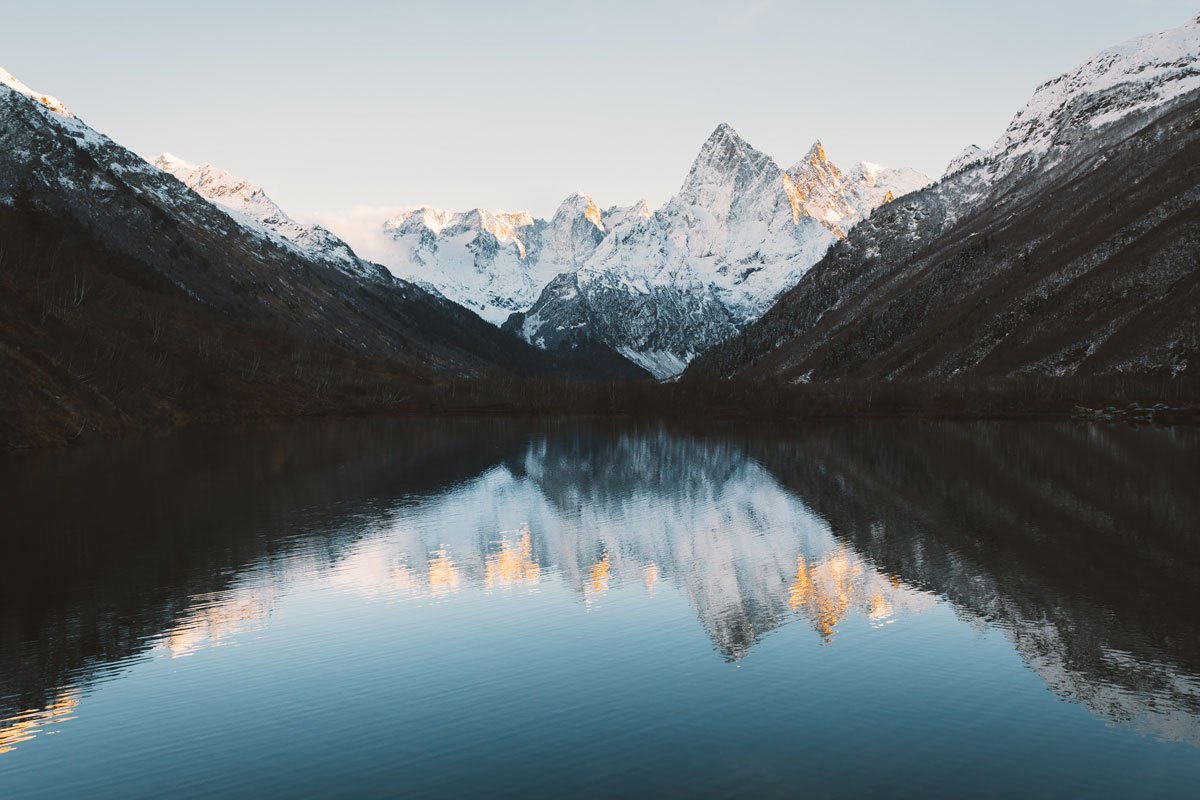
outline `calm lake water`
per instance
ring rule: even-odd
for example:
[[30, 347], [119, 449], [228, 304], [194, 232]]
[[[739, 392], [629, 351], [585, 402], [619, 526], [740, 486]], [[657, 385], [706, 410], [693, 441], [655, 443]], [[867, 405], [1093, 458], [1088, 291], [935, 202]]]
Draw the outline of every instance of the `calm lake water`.
[[763, 432], [576, 423], [525, 425], [511, 421], [328, 421], [222, 428], [0, 461], [4, 521], [0, 565], [0, 798], [749, 796], [754, 797], [1200, 797], [1200, 430], [1074, 425], [889, 423], [824, 425]]

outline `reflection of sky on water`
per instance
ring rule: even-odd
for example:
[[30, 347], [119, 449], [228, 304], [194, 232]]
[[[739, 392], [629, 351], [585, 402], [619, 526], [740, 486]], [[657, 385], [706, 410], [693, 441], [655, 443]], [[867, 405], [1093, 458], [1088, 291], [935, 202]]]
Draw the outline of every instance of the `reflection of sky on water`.
[[[1195, 673], [1162, 655], [1189, 623], [1170, 602], [1171, 581], [1147, 584], [1138, 553], [1180, 546], [1175, 539], [1099, 538], [1138, 496], [1125, 485], [1098, 495], [1090, 484], [1049, 484], [1035, 469], [1013, 470], [1004, 457], [1028, 463], [1044, 435], [1019, 444], [1003, 438], [999, 468], [1030, 482], [1034, 492], [935, 490], [961, 477], [929, 467], [944, 448], [901, 450], [855, 454], [856, 442], [820, 439], [806, 450], [755, 453], [739, 440], [693, 438], [654, 431], [603, 436], [534, 436], [482, 468], [419, 494], [381, 493], [374, 500], [313, 507], [265, 542], [257, 556], [230, 570], [199, 549], [198, 567], [169, 589], [152, 615], [133, 619], [135, 638], [102, 617], [102, 653], [87, 670], [62, 671], [40, 699], [6, 707], [0, 726], [0, 765], [112, 718], [114, 697], [133, 698], [162, 682], [163, 669], [213, 678], [203, 691], [221, 693], [220, 670], [235, 684], [252, 663], [279, 686], [260, 686], [261, 702], [299, 702], [312, 691], [358, 691], [359, 683], [309, 684], [307, 676], [328, 668], [356, 674], [378, 659], [380, 673], [358, 678], [362, 691], [421, 695], [416, 686], [431, 681], [425, 692], [477, 692], [490, 703], [488, 668], [505, 675], [523, 719], [560, 680], [615, 691], [611, 713], [644, 681], [660, 713], [725, 669], [749, 670], [760, 678], [796, 668], [796, 693], [780, 703], [811, 703], [814, 693], [846, 697], [891, 688], [855, 714], [913, 712], [942, 683], [949, 697], [975, 679], [980, 699], [1015, 679], [1006, 659], [1036, 683], [1011, 696], [1016, 708], [1040, 708], [1035, 693], [1049, 691], [1108, 722], [1164, 740], [1200, 744], [1200, 688]], [[1092, 463], [1062, 454], [1064, 441], [1096, 460], [1105, 436], [1054, 431], [1053, 457], [1069, 463]], [[1186, 518], [1186, 501], [1155, 486], [1154, 526]], [[1077, 554], [1076, 569], [1032, 556], [1026, 541]], [[1185, 558], [1172, 563], [1155, 555], [1147, 563], [1168, 564], [1182, 591], [1193, 578]], [[846, 672], [817, 679], [823, 663], [818, 653], [831, 654]], [[53, 648], [76, 640], [46, 636], [44, 662], [61, 662]], [[1159, 616], [1142, 606], [1146, 592], [1165, 592]], [[1043, 520], [1029, 511], [1044, 499], [1055, 511]], [[178, 699], [183, 722], [204, 711]], [[255, 508], [251, 537], [263, 524]], [[530, 689], [539, 675], [552, 685]]]

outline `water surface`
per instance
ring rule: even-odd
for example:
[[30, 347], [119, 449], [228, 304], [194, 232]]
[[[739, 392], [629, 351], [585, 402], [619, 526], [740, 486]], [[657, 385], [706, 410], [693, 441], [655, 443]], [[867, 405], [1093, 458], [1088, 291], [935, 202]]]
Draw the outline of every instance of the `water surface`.
[[1200, 768], [1200, 432], [1190, 429], [1065, 425], [888, 423], [806, 426], [780, 431], [674, 431], [658, 426], [497, 421], [329, 421], [216, 429], [9, 459], [0, 464], [5, 515], [0, 566], [0, 797], [645, 796], [1195, 797]]

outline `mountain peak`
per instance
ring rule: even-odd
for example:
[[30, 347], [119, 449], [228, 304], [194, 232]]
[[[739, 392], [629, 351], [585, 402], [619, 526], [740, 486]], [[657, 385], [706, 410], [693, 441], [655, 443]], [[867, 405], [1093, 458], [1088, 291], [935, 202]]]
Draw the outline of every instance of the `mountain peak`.
[[47, 109], [58, 115], [74, 119], [74, 114], [60, 101], [55, 97], [37, 92], [27, 86], [6, 70], [0, 67], [0, 83], [19, 93], [35, 100]]
[[731, 125], [723, 122], [717, 126], [705, 142], [697, 159], [706, 155], [717, 156], [718, 160], [727, 161], [739, 155], [747, 149], [756, 152], [737, 132]]
[[740, 136], [734, 128], [728, 122], [720, 122], [717, 126], [709, 138], [731, 137], [740, 138]]
[[191, 163], [169, 152], [164, 152], [151, 160], [150, 163], [155, 166], [164, 171], [173, 172], [177, 169], [194, 169], [198, 166]]
[[840, 181], [843, 173], [828, 158], [822, 142], [818, 138], [810, 147], [804, 156], [787, 171], [796, 180], [808, 180], [815, 176], [823, 182]]
[[778, 166], [767, 156], [750, 145], [727, 123], [721, 123], [706, 140], [695, 158], [678, 196], [688, 204], [710, 205], [715, 202], [727, 206], [737, 192], [736, 187], [746, 187], [766, 172], [779, 171]]
[[598, 230], [603, 233], [605, 229], [601, 212], [591, 196], [582, 192], [575, 192], [563, 201], [552, 218], [552, 224], [565, 223], [576, 217], [582, 216]]
[[983, 159], [986, 155], [986, 151], [977, 145], [971, 144], [965, 148], [951, 160], [942, 176], [948, 176], [976, 163]]

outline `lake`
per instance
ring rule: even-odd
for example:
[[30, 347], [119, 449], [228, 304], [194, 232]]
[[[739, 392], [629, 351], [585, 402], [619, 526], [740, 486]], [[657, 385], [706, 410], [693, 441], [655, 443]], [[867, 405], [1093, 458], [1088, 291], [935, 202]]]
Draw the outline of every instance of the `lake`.
[[5, 457], [0, 463], [5, 518], [0, 565], [0, 798], [274, 797], [1197, 797], [1200, 784], [1200, 429], [1069, 424], [887, 422], [810, 424], [770, 430], [507, 420], [327, 420], [252, 424]]

